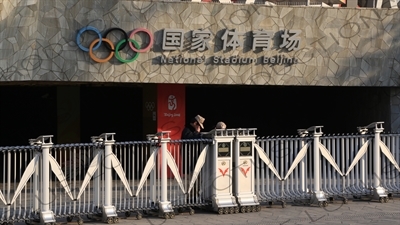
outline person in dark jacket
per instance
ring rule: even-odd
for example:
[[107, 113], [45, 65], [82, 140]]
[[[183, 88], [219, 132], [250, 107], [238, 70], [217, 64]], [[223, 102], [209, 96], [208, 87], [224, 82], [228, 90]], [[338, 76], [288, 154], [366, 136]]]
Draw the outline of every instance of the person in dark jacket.
[[197, 115], [197, 116], [191, 119], [189, 124], [187, 124], [182, 132], [181, 137], [181, 139], [198, 139], [202, 137], [201, 133], [201, 129], [204, 129], [204, 125], [203, 124], [205, 120], [206, 119], [199, 115]]
[[[198, 139], [202, 138], [201, 129], [205, 129], [203, 124], [205, 120], [206, 119], [199, 115], [195, 116], [197, 117], [192, 118], [188, 124], [187, 124], [183, 130], [181, 135], [181, 139]], [[184, 176], [186, 176], [192, 172], [193, 172], [194, 166], [198, 158], [198, 152], [196, 151], [192, 151], [188, 152], [182, 148], [181, 150], [182, 160], [182, 167], [183, 165], [182, 172]]]

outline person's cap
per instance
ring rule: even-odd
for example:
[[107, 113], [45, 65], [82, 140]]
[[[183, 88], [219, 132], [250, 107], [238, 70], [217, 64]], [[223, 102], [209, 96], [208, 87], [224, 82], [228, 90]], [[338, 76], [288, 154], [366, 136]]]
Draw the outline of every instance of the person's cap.
[[204, 129], [203, 122], [204, 124], [205, 118], [201, 117], [203, 116], [197, 115], [195, 118], [197, 122], [198, 122], [202, 129]]
[[217, 129], [226, 129], [226, 124], [223, 122], [221, 121], [217, 123], [216, 128]]

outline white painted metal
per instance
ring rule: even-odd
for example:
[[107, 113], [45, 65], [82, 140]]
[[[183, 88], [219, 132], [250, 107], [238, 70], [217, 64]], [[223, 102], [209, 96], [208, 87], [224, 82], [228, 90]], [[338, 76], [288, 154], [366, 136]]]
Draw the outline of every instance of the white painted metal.
[[[26, 171], [21, 178], [21, 183], [20, 181], [15, 191], [14, 197], [13, 198], [10, 203], [11, 204], [13, 204], [32, 175], [35, 171], [35, 167], [39, 164], [39, 159], [41, 155], [42, 154], [36, 153], [35, 157], [33, 158], [26, 168]], [[7, 177], [11, 177], [10, 173]], [[7, 164], [10, 165], [10, 163]], [[10, 184], [10, 182], [7, 183]], [[5, 204], [7, 204], [6, 201]], [[9, 156], [8, 158], [10, 158]], [[10, 190], [9, 188], [8, 190]], [[36, 196], [38, 196], [37, 194]]]
[[379, 139], [378, 142], [379, 147], [384, 155], [389, 159], [389, 160], [395, 167], [399, 172], [400, 170], [400, 168], [396, 161], [394, 157], [391, 153], [388, 147]]
[[[41, 146], [42, 155], [41, 172], [41, 185], [40, 189], [41, 191], [40, 198], [41, 203], [40, 208], [40, 224], [52, 223], [56, 221], [53, 213], [50, 209], [50, 149], [53, 145], [52, 140], [53, 135], [44, 135], [39, 137], [36, 139], [30, 139], [29, 141], [31, 145]], [[27, 172], [30, 173], [30, 171]]]
[[378, 9], [382, 8], [383, 0], [376, 0], [376, 4], [375, 8], [379, 8]]
[[319, 150], [321, 153], [328, 161], [341, 176], [343, 176], [343, 174], [340, 169], [338, 165], [336, 163], [334, 159], [327, 149], [326, 148], [325, 146], [320, 143], [319, 144]]
[[122, 169], [120, 161], [117, 158], [115, 154], [111, 152], [110, 157], [112, 167], [115, 171], [123, 184], [125, 188], [131, 196], [133, 195], [128, 183], [124, 170]]
[[358, 162], [364, 155], [368, 149], [369, 143], [369, 141], [366, 141], [360, 149], [357, 154], [353, 160], [353, 161], [349, 168], [348, 168], [346, 173], [345, 174], [346, 177], [349, 173], [354, 167]]
[[[301, 167], [303, 168], [302, 171], [302, 177], [306, 177], [305, 176], [303, 172], [304, 172], [304, 162], [303, 160], [307, 152], [307, 150], [309, 146], [308, 144], [305, 144], [301, 149], [294, 160], [293, 161], [293, 162], [285, 177], [282, 179], [285, 180], [290, 176], [293, 171], [297, 166], [301, 161], [302, 163]], [[303, 187], [302, 189], [304, 190], [305, 188]]]
[[[236, 199], [232, 196], [240, 196], [249, 189], [260, 202], [287, 201], [302, 201], [306, 203], [318, 202], [327, 196], [344, 198], [359, 196], [386, 201], [390, 193], [400, 193], [400, 134], [383, 134], [382, 122], [377, 122], [358, 129], [362, 134], [323, 135], [316, 127], [300, 132], [298, 137], [268, 137], [255, 140], [246, 136], [236, 142], [235, 148], [242, 141], [255, 141], [253, 157], [244, 159], [237, 155], [233, 161], [230, 157], [217, 157], [218, 143], [228, 142], [231, 148], [237, 129], [226, 130], [215, 135], [211, 146], [211, 140], [174, 140], [158, 137], [141, 142], [126, 142], [116, 143], [111, 136], [96, 137], [94, 143], [83, 144], [53, 145], [47, 135], [33, 141], [34, 145], [27, 147], [0, 148], [0, 154], [2, 158], [0, 188], [0, 215], [0, 223], [27, 220], [40, 219], [43, 223], [57, 217], [79, 217], [83, 215], [96, 215], [101, 207], [106, 215], [112, 215], [118, 212], [137, 212], [138, 217], [141, 210], [163, 208], [161, 216], [166, 212], [172, 213], [172, 208], [183, 208], [198, 205], [212, 205], [214, 199], [214, 206], [220, 204], [216, 209], [237, 206]], [[252, 171], [254, 178], [253, 185], [247, 186], [250, 182], [243, 178], [239, 167], [244, 164], [243, 160], [253, 160], [247, 175]], [[233, 190], [226, 187], [246, 182], [245, 186]], [[110, 141], [106, 153], [105, 141]], [[307, 150], [312, 145], [314, 152]], [[49, 176], [52, 170], [56, 176]], [[368, 133], [368, 129], [373, 129], [373, 133]], [[320, 153], [324, 156], [316, 160]], [[207, 149], [213, 145], [213, 151]], [[111, 172], [107, 177], [105, 172]], [[21, 171], [19, 176], [16, 171]]]
[[393, 8], [397, 9], [398, 8], [399, 0], [390, 0], [390, 4], [391, 8]]
[[259, 202], [255, 194], [254, 189], [255, 185], [254, 166], [254, 157], [255, 134], [256, 128], [246, 129], [242, 129], [240, 128], [234, 131], [235, 136], [235, 140], [234, 145], [233, 152], [233, 193], [237, 200], [239, 207], [254, 207], [250, 210], [259, 210]]
[[268, 155], [264, 152], [262, 148], [256, 144], [255, 143], [255, 148], [257, 151], [258, 155], [260, 158], [267, 166], [276, 176], [280, 181], [281, 179], [281, 177], [274, 165], [274, 163], [269, 159]]
[[172, 173], [173, 173], [174, 177], [177, 181], [183, 193], [185, 193], [185, 189], [183, 185], [182, 179], [179, 172], [178, 168], [175, 162], [174, 158], [169, 151], [165, 151], [165, 155], [167, 162], [168, 167], [170, 168]]
[[111, 146], [114, 142], [114, 140], [104, 140], [105, 150], [104, 152], [105, 156], [104, 158], [105, 162], [104, 161], [105, 167], [105, 198], [104, 205], [105, 207], [112, 206], [112, 195], [111, 197], [112, 189], [112, 160], [111, 162], [112, 148]]
[[381, 168], [380, 161], [381, 161], [379, 145], [380, 137], [380, 133], [383, 131], [379, 129], [377, 131], [375, 128], [375, 137], [373, 145], [373, 163], [374, 167], [373, 169], [374, 173], [373, 184], [373, 188], [378, 188], [382, 185], [380, 185], [381, 175]]
[[113, 193], [112, 186], [112, 154], [113, 156], [112, 150], [112, 146], [115, 142], [114, 137], [115, 133], [106, 133], [99, 136], [102, 140], [104, 145], [104, 197], [104, 203], [102, 206], [102, 218], [103, 222], [107, 222], [118, 216], [115, 207], [112, 203], [112, 191]]
[[152, 172], [156, 165], [157, 160], [157, 156], [159, 149], [157, 148], [153, 148], [150, 158], [148, 160], [144, 169], [139, 183], [137, 189], [135, 196], [138, 196], [139, 192], [141, 192], [142, 189], [147, 179], [149, 174]]
[[196, 181], [205, 163], [207, 155], [208, 147], [210, 146], [206, 145], [205, 145], [199, 156], [198, 161], [197, 159], [196, 165], [194, 169], [192, 177], [190, 181], [189, 187], [187, 192], [189, 193], [192, 189], [193, 188]]
[[237, 210], [237, 205], [235, 197], [233, 195], [232, 181], [233, 173], [232, 156], [234, 136], [235, 129], [227, 129], [223, 130], [215, 129], [213, 137], [213, 149], [208, 156], [207, 160], [211, 162], [207, 168], [206, 174], [209, 178], [209, 184], [207, 188], [206, 198], [211, 199], [212, 203], [212, 209], [220, 214], [229, 212], [230, 208]]
[[[82, 183], [82, 185], [76, 198], [76, 199], [80, 199], [81, 195], [83, 194], [93, 175], [96, 174], [96, 173], [100, 167], [100, 160], [102, 160], [104, 152], [100, 151], [97, 150], [95, 155], [90, 165], [88, 170]], [[98, 175], [96, 176], [95, 177], [95, 182], [97, 185], [95, 185], [95, 189], [94, 193], [98, 193], [100, 191], [96, 188], [98, 188], [98, 178], [99, 179]], [[98, 200], [95, 201], [98, 202]], [[97, 202], [96, 206], [98, 204]]]
[[[388, 162], [388, 159], [381, 160], [386, 164], [381, 165], [383, 169], [382, 173], [383, 179], [383, 184], [384, 188], [388, 190], [389, 193], [400, 193], [400, 173], [399, 171], [390, 160]], [[400, 162], [400, 155], [399, 146], [400, 140], [398, 135], [396, 134], [383, 134], [381, 135], [383, 143], [387, 146], [387, 148], [390, 150], [391, 154], [396, 162]]]
[[189, 210], [189, 213], [194, 213], [193, 206], [203, 206], [210, 205], [211, 199], [207, 199], [205, 196], [209, 185], [210, 185], [210, 177], [205, 175], [205, 169], [209, 168], [207, 163], [209, 163], [207, 159], [209, 151], [209, 144], [211, 143], [211, 139], [187, 139], [183, 140], [173, 140], [168, 144], [169, 150], [174, 160], [170, 160], [171, 163], [176, 163], [180, 173], [183, 177], [182, 182], [186, 192], [183, 192], [176, 175], [172, 173], [167, 174], [169, 178], [176, 178], [174, 179], [169, 179], [169, 184], [168, 197], [174, 207], [181, 211], [185, 210]]
[[314, 142], [313, 143], [313, 181], [314, 179], [313, 186], [313, 198], [311, 199], [311, 203], [315, 203], [326, 202], [327, 200], [325, 194], [321, 189], [321, 185], [320, 180], [321, 182], [320, 167], [320, 136], [322, 136], [322, 133], [321, 128], [324, 126], [317, 126], [306, 129], [309, 131], [313, 131]]
[[149, 138], [148, 141], [126, 142], [117, 142], [114, 146], [114, 153], [120, 160], [120, 166], [125, 172], [129, 185], [135, 195], [131, 197], [127, 188], [121, 189], [121, 185], [124, 186], [123, 182], [119, 179], [114, 180], [115, 187], [113, 190], [114, 195], [113, 200], [113, 204], [116, 208], [116, 211], [128, 213], [134, 212], [137, 218], [141, 218], [143, 210], [156, 210], [156, 204], [160, 199], [160, 186], [157, 159], [159, 148], [159, 142], [158, 138], [155, 139]]
[[63, 172], [60, 166], [52, 155], [48, 154], [48, 159], [51, 166], [51, 169], [54, 173], [62, 186], [63, 186], [71, 200], [74, 200], [74, 197], [73, 197], [70, 189], [66, 180]]
[[170, 139], [169, 135], [170, 131], [164, 131], [156, 134], [160, 141], [161, 147], [161, 198], [158, 204], [159, 206], [159, 217], [168, 218], [173, 212], [172, 204], [171, 203], [168, 199], [168, 183], [167, 170], [168, 164], [167, 153], [168, 149], [167, 145], [170, 141]]
[[[32, 159], [34, 154], [38, 147], [28, 146], [16, 146], [14, 147], [0, 147], [0, 177], [3, 177], [0, 180], [0, 223], [5, 224], [32, 218], [35, 216], [31, 213], [35, 210], [34, 203], [36, 198], [32, 198], [31, 190], [33, 190], [33, 183], [32, 181], [24, 183], [22, 189], [17, 193], [16, 189], [22, 176], [21, 169], [25, 169]], [[35, 208], [39, 210], [39, 207]]]

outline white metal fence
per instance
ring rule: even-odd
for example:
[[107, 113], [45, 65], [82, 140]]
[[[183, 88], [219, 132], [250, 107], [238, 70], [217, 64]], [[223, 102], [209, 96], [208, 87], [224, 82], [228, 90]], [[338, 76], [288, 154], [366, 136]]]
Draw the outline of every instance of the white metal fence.
[[[0, 147], [1, 170], [0, 175], [0, 223], [35, 220], [44, 223], [52, 223], [59, 217], [66, 217], [69, 222], [75, 218], [82, 224], [82, 216], [101, 219], [106, 222], [118, 222], [118, 213], [129, 215], [133, 212], [139, 220], [143, 213], [152, 213], [167, 218], [173, 218], [176, 211], [188, 209], [190, 213], [194, 213], [193, 206], [210, 206], [213, 200], [204, 194], [210, 186], [209, 179], [202, 168], [205, 162], [207, 152], [212, 151], [213, 139], [185, 140], [170, 140], [167, 132], [159, 136], [154, 136], [145, 141], [115, 142], [113, 134], [105, 134], [94, 138], [92, 143], [54, 145], [51, 141], [51, 136], [42, 136], [30, 142], [31, 146]], [[323, 135], [319, 127], [299, 131], [300, 135], [289, 137], [267, 137], [254, 139], [254, 192], [260, 203], [281, 202], [283, 207], [288, 202], [302, 201], [310, 204], [317, 203], [327, 207], [328, 200], [338, 199], [346, 203], [348, 198], [368, 197], [385, 203], [392, 194], [400, 193], [400, 134], [381, 134], [380, 124], [376, 123], [373, 131], [361, 130], [359, 134]]]
[[[344, 134], [334, 135], [321, 136], [319, 141], [315, 144], [315, 136], [293, 137], [275, 137], [258, 139], [257, 143], [270, 159], [270, 163], [266, 163], [258, 156], [254, 162], [257, 169], [255, 178], [256, 182], [256, 192], [260, 200], [270, 202], [278, 201], [285, 205], [285, 201], [296, 200], [310, 200], [314, 191], [322, 191], [331, 199], [339, 199], [346, 203], [348, 198], [356, 198], [367, 194], [373, 199], [374, 188], [383, 186], [389, 194], [387, 198], [377, 199], [385, 202], [392, 195], [400, 192], [400, 169], [398, 165], [400, 161], [400, 134], [383, 134], [379, 140], [374, 134]], [[314, 160], [316, 150], [322, 156], [317, 164]]]

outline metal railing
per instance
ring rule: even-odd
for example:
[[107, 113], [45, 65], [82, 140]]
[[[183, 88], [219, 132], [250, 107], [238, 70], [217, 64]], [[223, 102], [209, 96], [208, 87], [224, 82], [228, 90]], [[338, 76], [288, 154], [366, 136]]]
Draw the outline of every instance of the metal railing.
[[[75, 218], [81, 223], [83, 215], [108, 222], [117, 222], [119, 213], [134, 214], [140, 219], [143, 213], [154, 212], [155, 215], [166, 218], [173, 218], [176, 211], [188, 209], [190, 213], [194, 213], [192, 206], [210, 206], [213, 202], [208, 189], [213, 188], [213, 182], [208, 169], [215, 160], [210, 160], [216, 148], [212, 147], [215, 143], [215, 139], [181, 140], [171, 140], [168, 132], [162, 132], [143, 141], [115, 142], [113, 133], [106, 133], [92, 139], [92, 143], [85, 143], [54, 145], [51, 141], [52, 136], [48, 135], [30, 140], [31, 146], [0, 147], [1, 172], [0, 177], [0, 223], [29, 220], [44, 223], [54, 223], [58, 217], [66, 217], [69, 222]], [[255, 165], [243, 172], [247, 179], [248, 170], [253, 169], [251, 181], [254, 185], [254, 194], [260, 203], [279, 201], [284, 207], [287, 202], [303, 201], [303, 203], [327, 206], [328, 200], [341, 199], [344, 203], [349, 198], [367, 196], [385, 203], [392, 194], [400, 193], [400, 134], [382, 134], [382, 122], [359, 128], [359, 134], [323, 135], [321, 125], [299, 130], [299, 135], [291, 136], [257, 138], [252, 134], [244, 134], [245, 144], [254, 137], [254, 155], [248, 154]], [[232, 167], [232, 171], [224, 171], [232, 175], [229, 182], [240, 177], [238, 168]], [[241, 135], [247, 130], [239, 129], [232, 129], [227, 137]], [[234, 145], [232, 154], [236, 154]], [[219, 139], [224, 140], [223, 134]]]

